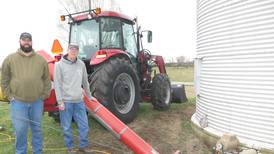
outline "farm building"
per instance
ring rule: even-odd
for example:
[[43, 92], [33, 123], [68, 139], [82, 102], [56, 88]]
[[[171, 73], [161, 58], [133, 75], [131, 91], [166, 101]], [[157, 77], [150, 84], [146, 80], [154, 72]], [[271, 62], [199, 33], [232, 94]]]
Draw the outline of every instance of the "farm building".
[[242, 144], [252, 147], [262, 149], [274, 150], [274, 0], [197, 0], [197, 57], [195, 61], [195, 79], [196, 101], [196, 111], [192, 117], [192, 122], [199, 127], [201, 127], [207, 132], [214, 135], [220, 136], [225, 133], [231, 133], [236, 135]]

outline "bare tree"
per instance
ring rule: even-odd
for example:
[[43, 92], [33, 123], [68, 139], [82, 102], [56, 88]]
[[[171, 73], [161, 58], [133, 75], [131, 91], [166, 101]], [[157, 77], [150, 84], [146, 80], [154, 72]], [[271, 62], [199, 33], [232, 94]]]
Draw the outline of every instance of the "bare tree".
[[185, 56], [180, 56], [176, 58], [178, 64], [181, 64], [185, 62], [186, 58]]

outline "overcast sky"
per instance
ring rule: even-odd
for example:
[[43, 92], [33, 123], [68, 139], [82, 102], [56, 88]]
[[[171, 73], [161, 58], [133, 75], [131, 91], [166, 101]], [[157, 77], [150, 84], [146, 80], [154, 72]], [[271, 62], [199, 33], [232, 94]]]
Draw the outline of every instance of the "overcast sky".
[[[145, 46], [154, 54], [163, 55], [165, 59], [169, 59], [172, 57], [177, 57], [182, 55], [190, 58], [194, 58], [196, 54], [196, 0], [187, 0], [183, 1], [177, 0], [162, 1], [150, 0], [151, 1], [143, 0], [116, 0], [121, 9], [122, 12], [128, 15], [132, 18], [138, 16], [139, 22], [143, 30], [153, 30], [153, 42]], [[63, 8], [57, 0], [10, 0], [8, 1], [1, 1], [0, 8], [1, 23], [0, 34], [0, 39], [1, 43], [0, 48], [0, 65], [4, 58], [9, 54], [16, 51], [19, 46], [19, 37], [22, 32], [30, 32], [33, 36], [33, 47], [37, 50], [45, 49], [49, 53], [54, 39], [60, 37], [60, 30], [58, 30], [57, 25], [59, 21], [59, 10], [64, 10]], [[62, 41], [63, 48], [66, 48], [66, 44]]]

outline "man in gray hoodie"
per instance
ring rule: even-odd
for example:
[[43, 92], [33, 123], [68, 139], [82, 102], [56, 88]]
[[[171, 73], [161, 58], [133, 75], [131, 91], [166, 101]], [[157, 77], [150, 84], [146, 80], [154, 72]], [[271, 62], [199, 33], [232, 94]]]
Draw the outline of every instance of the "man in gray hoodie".
[[60, 62], [56, 62], [54, 70], [54, 84], [57, 101], [59, 105], [61, 124], [64, 131], [64, 143], [67, 148], [69, 153], [73, 153], [77, 152], [72, 149], [74, 148], [73, 141], [73, 136], [71, 128], [72, 116], [75, 121], [78, 127], [79, 141], [79, 151], [87, 153], [88, 141], [88, 135], [89, 129], [88, 122], [85, 105], [83, 101], [83, 95], [82, 86], [89, 100], [91, 100], [91, 95], [88, 81], [86, 68], [84, 62], [77, 58], [79, 50], [79, 46], [76, 44], [70, 44], [68, 48], [68, 54], [64, 55]]

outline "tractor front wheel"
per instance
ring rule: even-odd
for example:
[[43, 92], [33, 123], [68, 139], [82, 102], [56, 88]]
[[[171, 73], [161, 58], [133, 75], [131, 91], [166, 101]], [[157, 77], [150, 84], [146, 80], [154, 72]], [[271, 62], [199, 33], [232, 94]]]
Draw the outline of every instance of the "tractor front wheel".
[[166, 110], [169, 108], [171, 101], [171, 86], [170, 81], [167, 75], [165, 74], [156, 74], [153, 79], [152, 82], [152, 96], [151, 94], [152, 103], [154, 107], [154, 109], [159, 110]]

